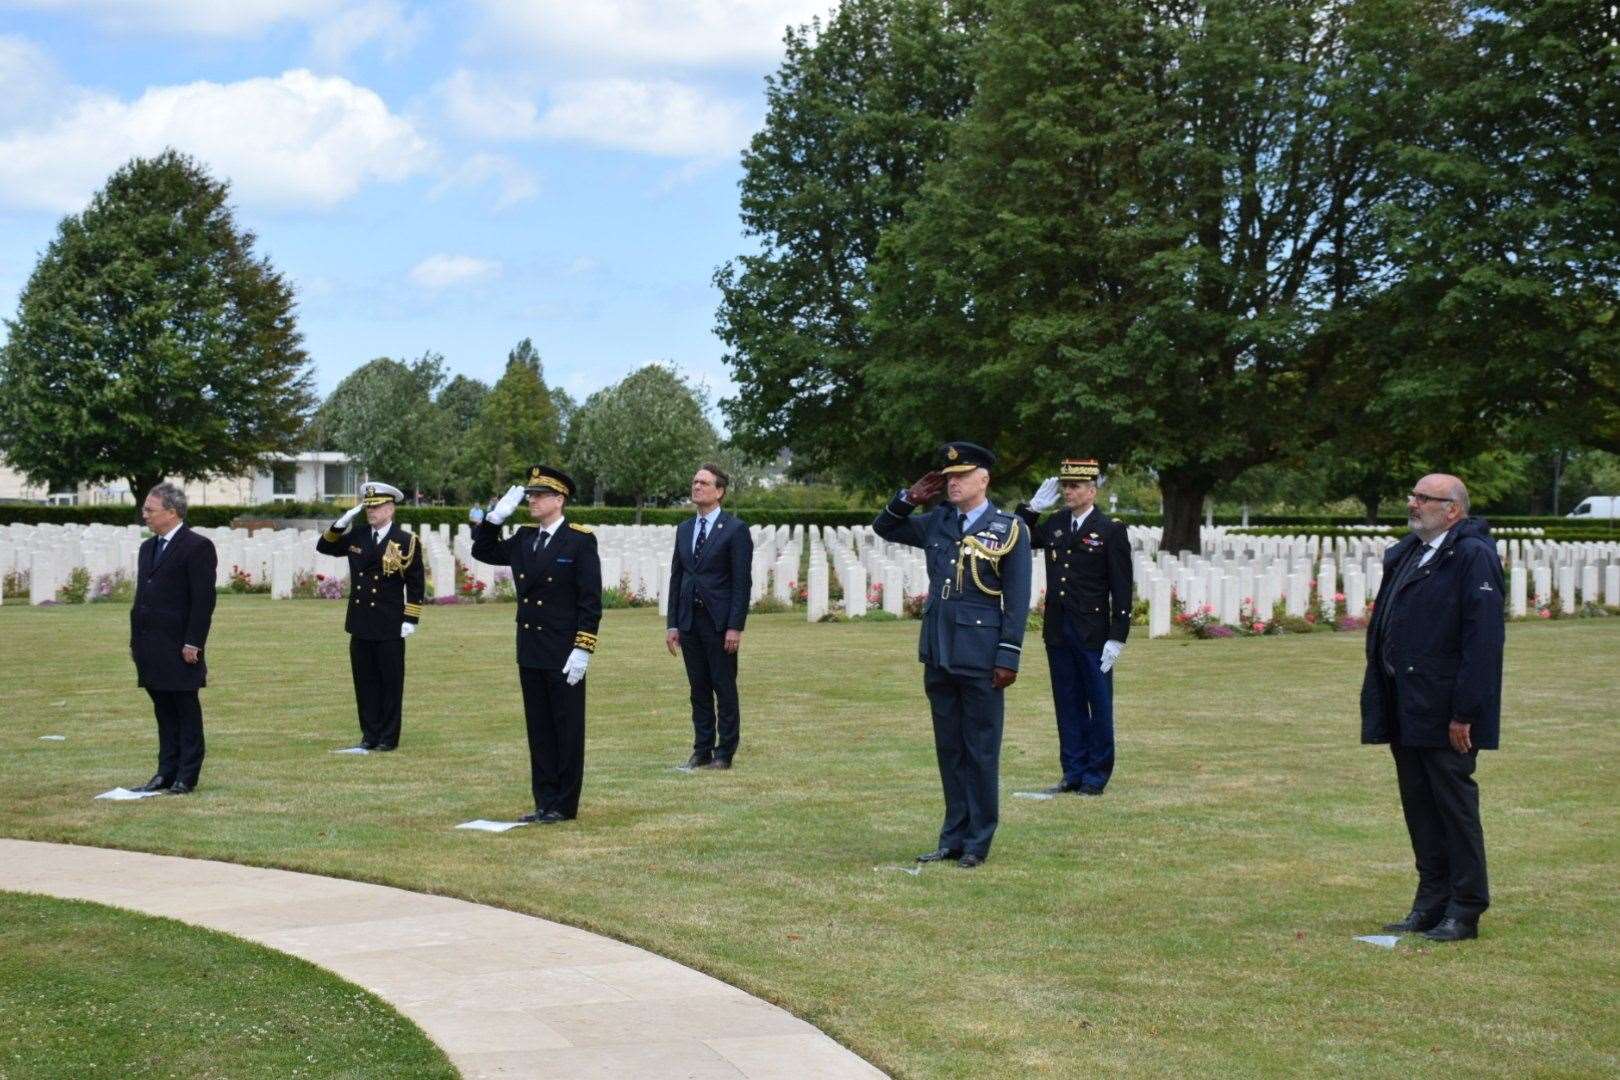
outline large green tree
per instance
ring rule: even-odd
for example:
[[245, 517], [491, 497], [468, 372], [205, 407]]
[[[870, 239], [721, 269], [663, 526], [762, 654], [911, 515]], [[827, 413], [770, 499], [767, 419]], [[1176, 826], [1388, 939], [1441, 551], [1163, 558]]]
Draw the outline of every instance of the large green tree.
[[1399, 179], [1395, 152], [1425, 120], [1418, 60], [1447, 39], [1453, 14], [1444, 0], [1387, 0], [1374, 4], [1257, 0], [1215, 3], [1156, 0], [1003, 0], [985, 33], [974, 105], [956, 126], [951, 150], [901, 224], [886, 231], [874, 275], [879, 289], [869, 320], [877, 347], [866, 377], [881, 428], [907, 431], [917, 460], [946, 431], [978, 437], [999, 449], [1010, 471], [1075, 450], [1154, 466], [1164, 495], [1166, 549], [1196, 548], [1200, 508], [1209, 492], [1312, 437], [1322, 389], [1329, 385], [1387, 265], [1375, 209]]
[[193, 159], [171, 151], [150, 159], [135, 159], [115, 172], [82, 213], [64, 218], [24, 289], [0, 359], [0, 454], [35, 481], [65, 484], [127, 479], [136, 498], [168, 475], [191, 479], [247, 471], [268, 453], [293, 449], [313, 404], [308, 362], [295, 321], [293, 291], [267, 259], [254, 255], [255, 236], [234, 223], [227, 183], [215, 180]]
[[864, 367], [870, 358], [870, 334], [861, 321], [871, 294], [867, 271], [883, 231], [902, 217], [907, 202], [920, 187], [926, 167], [944, 156], [950, 122], [962, 113], [973, 95], [973, 74], [967, 58], [984, 19], [980, 0], [845, 0], [826, 22], [787, 31], [784, 62], [766, 84], [767, 117], [742, 159], [741, 210], [744, 233], [758, 242], [758, 250], [725, 264], [714, 277], [723, 296], [716, 322], [738, 390], [722, 407], [738, 450], [765, 459], [792, 447], [798, 469], [836, 473], [849, 464], [848, 448], [881, 437], [866, 422]]
[[526, 467], [534, 463], [557, 463], [560, 453], [560, 430], [558, 413], [544, 380], [541, 358], [527, 337], [510, 351], [504, 373], [488, 395], [467, 440], [467, 474], [475, 481], [474, 493], [491, 492], [498, 494], [521, 477]]
[[326, 447], [352, 455], [369, 478], [395, 484], [409, 496], [441, 490], [449, 467], [450, 433], [446, 414], [434, 405], [434, 393], [445, 383], [443, 357], [430, 351], [410, 364], [386, 357], [372, 360], [343, 379], [320, 407], [315, 426], [319, 441]]
[[464, 375], [456, 375], [447, 382], [434, 401], [442, 416], [450, 443], [448, 450], [449, 465], [446, 483], [447, 494], [463, 503], [481, 496], [486, 486], [484, 477], [475, 473], [471, 453], [471, 436], [491, 389], [480, 381]]
[[687, 491], [694, 469], [715, 452], [720, 440], [706, 416], [707, 401], [703, 392], [669, 366], [656, 364], [644, 367], [613, 386], [589, 396], [575, 417], [577, 456], [586, 470], [610, 491], [633, 498], [639, 522], [641, 510], [649, 501], [678, 497]]

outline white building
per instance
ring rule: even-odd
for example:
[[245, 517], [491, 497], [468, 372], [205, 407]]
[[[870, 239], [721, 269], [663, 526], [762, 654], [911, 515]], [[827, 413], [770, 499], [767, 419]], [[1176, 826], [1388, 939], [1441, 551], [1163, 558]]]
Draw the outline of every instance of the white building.
[[[315, 502], [320, 501], [354, 502], [361, 479], [357, 465], [349, 456], [335, 451], [271, 455], [252, 474], [185, 482], [170, 478], [184, 490], [191, 505], [249, 505], [279, 501]], [[94, 485], [85, 484], [68, 491], [48, 491], [44, 486], [29, 484], [25, 477], [0, 460], [0, 501], [18, 501], [64, 505], [135, 504], [126, 480]]]

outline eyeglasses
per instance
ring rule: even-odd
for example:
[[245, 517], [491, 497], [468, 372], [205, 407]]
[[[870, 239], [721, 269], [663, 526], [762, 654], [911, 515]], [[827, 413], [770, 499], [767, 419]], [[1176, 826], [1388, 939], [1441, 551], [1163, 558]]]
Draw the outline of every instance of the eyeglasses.
[[1450, 503], [1455, 501], [1454, 499], [1434, 496], [1415, 491], [1409, 493], [1408, 500], [1416, 500], [1421, 503], [1425, 504], [1432, 503]]

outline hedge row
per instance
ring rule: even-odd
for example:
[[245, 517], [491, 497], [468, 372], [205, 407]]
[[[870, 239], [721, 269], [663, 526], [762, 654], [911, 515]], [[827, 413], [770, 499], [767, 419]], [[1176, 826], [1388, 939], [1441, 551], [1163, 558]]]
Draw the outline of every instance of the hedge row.
[[[214, 505], [191, 506], [187, 514], [188, 523], [197, 527], [226, 527], [237, 521], [274, 520], [334, 520], [343, 510], [328, 503], [302, 504], [284, 502], [250, 507]], [[0, 522], [27, 524], [139, 524], [141, 520], [136, 506], [127, 505], [68, 506], [0, 505]], [[867, 510], [837, 510], [753, 509], [742, 507], [733, 510], [749, 524], [843, 526], [870, 525], [878, 509]], [[397, 508], [396, 519], [405, 526], [418, 525], [459, 524], [467, 521], [466, 507], [401, 506]], [[567, 517], [583, 524], [634, 524], [636, 516], [635, 508], [578, 506], [567, 509]], [[652, 508], [642, 510], [642, 524], [678, 524], [693, 514], [690, 508]]]
[[[136, 507], [130, 505], [54, 506], [17, 504], [0, 506], [0, 522], [31, 524], [129, 524], [141, 521]], [[224, 527], [236, 520], [300, 519], [331, 520], [342, 510], [329, 503], [302, 504], [284, 502], [255, 506], [191, 506], [187, 519], [196, 527]], [[1239, 518], [1216, 515], [1215, 524], [1256, 535], [1337, 535], [1340, 528], [1366, 524], [1355, 517], [1251, 515], [1246, 527]], [[879, 509], [809, 510], [736, 507], [731, 509], [750, 524], [844, 526], [868, 525]], [[1587, 540], [1620, 539], [1620, 522], [1575, 522], [1559, 516], [1487, 516], [1493, 528], [1543, 528], [1558, 531], [1558, 539]], [[396, 515], [402, 524], [456, 524], [467, 520], [465, 507], [400, 506]], [[632, 524], [637, 514], [631, 507], [578, 506], [569, 508], [568, 517], [585, 524]], [[691, 508], [646, 508], [640, 517], [644, 524], [677, 524], [691, 515]], [[1113, 516], [1129, 525], [1160, 525], [1159, 515], [1122, 512]], [[1378, 524], [1405, 530], [1405, 515], [1381, 517]]]

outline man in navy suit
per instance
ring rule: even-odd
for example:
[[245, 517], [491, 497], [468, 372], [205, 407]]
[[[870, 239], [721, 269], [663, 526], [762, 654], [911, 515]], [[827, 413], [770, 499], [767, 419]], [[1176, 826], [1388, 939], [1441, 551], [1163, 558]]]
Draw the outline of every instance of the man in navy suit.
[[1478, 789], [1474, 777], [1478, 750], [1498, 748], [1504, 639], [1502, 571], [1486, 521], [1469, 515], [1470, 499], [1464, 482], [1449, 474], [1431, 474], [1419, 479], [1408, 499], [1410, 534], [1384, 554], [1384, 573], [1366, 640], [1367, 664], [1361, 698], [1362, 743], [1390, 745], [1419, 881], [1409, 915], [1385, 928], [1447, 942], [1476, 938], [1479, 918], [1490, 904]]
[[717, 465], [705, 464], [696, 471], [690, 489], [696, 515], [678, 527], [670, 583], [666, 640], [670, 654], [683, 656], [691, 689], [694, 735], [693, 751], [685, 767], [730, 768], [740, 739], [740, 711], [737, 687], [738, 655], [750, 601], [753, 542], [746, 524], [720, 506], [729, 484], [729, 476]]
[[158, 727], [159, 748], [157, 772], [149, 781], [133, 790], [187, 794], [197, 786], [205, 751], [199, 689], [206, 685], [205, 647], [215, 603], [216, 552], [213, 543], [184, 525], [187, 500], [181, 489], [165, 482], [150, 489], [140, 511], [153, 536], [142, 544], [138, 557], [136, 590], [131, 610], [131, 654], [137, 671], [138, 685], [146, 689], [152, 701]]

